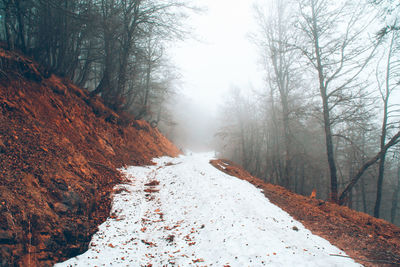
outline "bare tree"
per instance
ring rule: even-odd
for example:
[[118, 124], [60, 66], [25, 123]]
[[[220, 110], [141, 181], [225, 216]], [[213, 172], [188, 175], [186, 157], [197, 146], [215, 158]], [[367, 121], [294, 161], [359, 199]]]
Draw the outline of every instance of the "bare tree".
[[290, 188], [290, 180], [292, 169], [291, 163], [292, 159], [292, 136], [290, 126], [290, 116], [292, 112], [291, 107], [293, 107], [290, 102], [291, 92], [294, 88], [296, 76], [295, 62], [297, 62], [298, 56], [298, 52], [287, 44], [293, 43], [295, 32], [289, 28], [291, 24], [286, 21], [291, 17], [290, 11], [290, 7], [286, 1], [273, 1], [268, 8], [268, 10], [259, 5], [255, 5], [255, 11], [260, 31], [260, 36], [254, 38], [260, 49], [264, 59], [264, 67], [268, 74], [268, 81], [271, 92], [271, 100], [273, 100], [273, 91], [276, 90], [279, 94], [280, 105], [282, 110], [279, 117], [282, 124], [282, 128], [284, 139], [283, 145], [284, 147], [284, 162], [282, 178], [284, 187]]
[[[395, 122], [390, 122], [391, 115], [397, 115], [393, 105], [390, 101], [391, 95], [397, 90], [399, 85], [398, 80], [398, 74], [400, 63], [395, 57], [398, 52], [396, 44], [398, 40], [399, 33], [393, 30], [385, 36], [389, 37], [388, 44], [384, 68], [385, 68], [383, 75], [377, 69], [377, 83], [381, 99], [383, 103], [383, 115], [380, 139], [380, 150], [382, 151], [385, 145], [387, 135], [389, 130], [393, 127]], [[383, 184], [385, 167], [385, 161], [386, 153], [381, 153], [379, 160], [379, 169], [377, 183], [377, 189], [376, 200], [374, 210], [374, 216], [379, 218]], [[381, 79], [382, 75], [384, 78], [383, 82]]]
[[353, 1], [345, 1], [339, 4], [335, 2], [323, 0], [305, 0], [299, 1], [300, 19], [298, 24], [299, 30], [303, 32], [303, 45], [294, 44], [303, 54], [317, 75], [320, 98], [322, 103], [323, 124], [325, 134], [326, 152], [330, 175], [330, 199], [334, 202], [338, 202], [338, 183], [337, 164], [335, 158], [335, 149], [333, 140], [334, 132], [333, 127], [346, 118], [350, 118], [355, 112], [356, 103], [355, 99], [362, 96], [362, 91], [354, 92], [357, 88], [355, 83], [356, 79], [364, 69], [371, 58], [374, 50], [369, 46], [362, 45], [360, 41], [368, 23], [360, 27], [360, 22], [365, 14], [362, 5], [354, 6]]

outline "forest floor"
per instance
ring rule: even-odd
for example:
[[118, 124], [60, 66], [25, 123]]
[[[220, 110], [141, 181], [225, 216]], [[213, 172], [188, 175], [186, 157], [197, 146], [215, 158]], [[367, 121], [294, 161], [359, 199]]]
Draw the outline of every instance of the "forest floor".
[[144, 167], [130, 167], [122, 171], [127, 177], [126, 183], [115, 187], [111, 216], [99, 227], [99, 231], [94, 235], [87, 252], [55, 266], [187, 266], [191, 265], [200, 266], [360, 266], [343, 252], [324, 239], [312, 233], [288, 214], [265, 198], [261, 191], [249, 183], [226, 174], [216, 169], [209, 163], [212, 153], [184, 155], [177, 158], [165, 157], [155, 159], [156, 165]]
[[366, 266], [400, 266], [400, 228], [384, 220], [375, 218], [362, 212], [358, 212], [342, 206], [320, 200], [302, 196], [294, 193], [282, 187], [263, 182], [262, 180], [251, 175], [236, 164], [228, 160], [212, 160], [210, 163], [220, 170], [251, 183], [258, 188], [262, 189], [266, 197], [272, 202], [287, 212], [315, 234], [324, 238], [334, 245], [341, 249], [358, 262]]

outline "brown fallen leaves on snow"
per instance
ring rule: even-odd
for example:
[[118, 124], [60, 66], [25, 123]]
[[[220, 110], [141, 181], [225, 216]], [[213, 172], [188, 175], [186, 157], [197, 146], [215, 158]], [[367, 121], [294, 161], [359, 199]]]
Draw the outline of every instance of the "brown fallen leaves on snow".
[[157, 245], [150, 241], [142, 240], [140, 241], [148, 246], [153, 247], [157, 247]]
[[145, 191], [143, 192], [150, 193], [155, 193], [159, 192], [159, 189], [148, 188], [143, 190]]
[[154, 180], [150, 182], [145, 184], [145, 186], [156, 186], [160, 184], [160, 182], [156, 180]]

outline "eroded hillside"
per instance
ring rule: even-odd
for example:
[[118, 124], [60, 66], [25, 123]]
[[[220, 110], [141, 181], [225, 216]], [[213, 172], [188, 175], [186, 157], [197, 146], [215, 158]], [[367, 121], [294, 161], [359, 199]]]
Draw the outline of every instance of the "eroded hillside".
[[0, 265], [47, 266], [83, 252], [96, 228], [108, 216], [110, 205], [110, 194], [114, 185], [122, 180], [117, 168], [126, 165], [135, 165], [150, 164], [153, 157], [164, 155], [176, 156], [180, 151], [162, 135], [143, 121], [135, 121], [126, 115], [121, 116], [106, 108], [98, 98], [91, 98], [86, 90], [76, 87], [67, 80], [48, 74], [29, 59], [15, 52], [11, 52], [0, 49], [0, 245]]

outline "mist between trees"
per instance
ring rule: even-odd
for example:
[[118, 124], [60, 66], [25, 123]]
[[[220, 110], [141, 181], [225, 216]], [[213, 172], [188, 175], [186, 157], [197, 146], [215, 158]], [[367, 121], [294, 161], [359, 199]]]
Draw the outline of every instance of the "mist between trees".
[[[260, 60], [265, 70], [265, 87], [252, 89], [250, 95], [248, 88], [233, 88], [220, 115], [220, 126], [213, 143], [220, 155], [240, 163], [255, 175], [269, 182], [281, 185], [300, 194], [308, 195], [316, 188], [318, 198], [329, 200], [399, 223], [400, 167], [399, 94], [400, 46], [398, 18], [400, 19], [398, 2], [393, 0], [360, 1], [294, 0], [259, 0], [253, 10], [260, 30], [251, 36], [260, 53]], [[172, 137], [185, 128], [175, 124], [167, 107], [173, 95], [173, 85], [180, 75], [168, 61], [166, 49], [171, 42], [185, 37], [188, 33], [184, 23], [190, 13], [197, 10], [189, 0], [35, 0], [0, 0], [0, 35], [1, 45], [10, 49], [18, 49], [40, 62], [48, 74], [54, 73], [68, 78], [80, 86], [88, 88], [93, 96], [100, 96], [111, 109], [130, 112], [137, 119], [145, 119], [156, 124], [162, 120], [165, 132]], [[190, 120], [198, 126], [193, 128], [199, 140], [208, 135], [198, 130], [200, 120], [181, 115], [186, 121]]]
[[0, 38], [3, 42], [2, 45], [11, 49], [17, 49], [32, 57], [44, 66], [49, 74], [54, 73], [68, 78], [78, 85], [90, 89], [92, 96], [100, 95], [109, 107], [117, 111], [126, 111], [134, 115], [136, 119], [146, 119], [156, 124], [169, 113], [164, 111], [164, 104], [172, 92], [172, 84], [179, 76], [176, 70], [169, 62], [166, 47], [173, 41], [184, 38], [188, 33], [184, 23], [189, 13], [198, 10], [191, 5], [190, 1], [180, 0], [29, 0], [22, 1], [9, 0], [0, 0]]
[[309, 195], [314, 188], [318, 198], [329, 200], [400, 224], [399, 206], [400, 182], [400, 160], [399, 141], [400, 133], [399, 106], [400, 98], [398, 93], [400, 68], [399, 5], [398, 1], [373, 1], [276, 0], [272, 1], [257, 1], [254, 12], [259, 28], [251, 37], [259, 50], [261, 62], [265, 70], [265, 88], [257, 88], [250, 91], [245, 88], [233, 88], [221, 116], [222, 126], [217, 134], [219, 150], [222, 156], [240, 163], [253, 174], [271, 183], [278, 184], [303, 195]]

